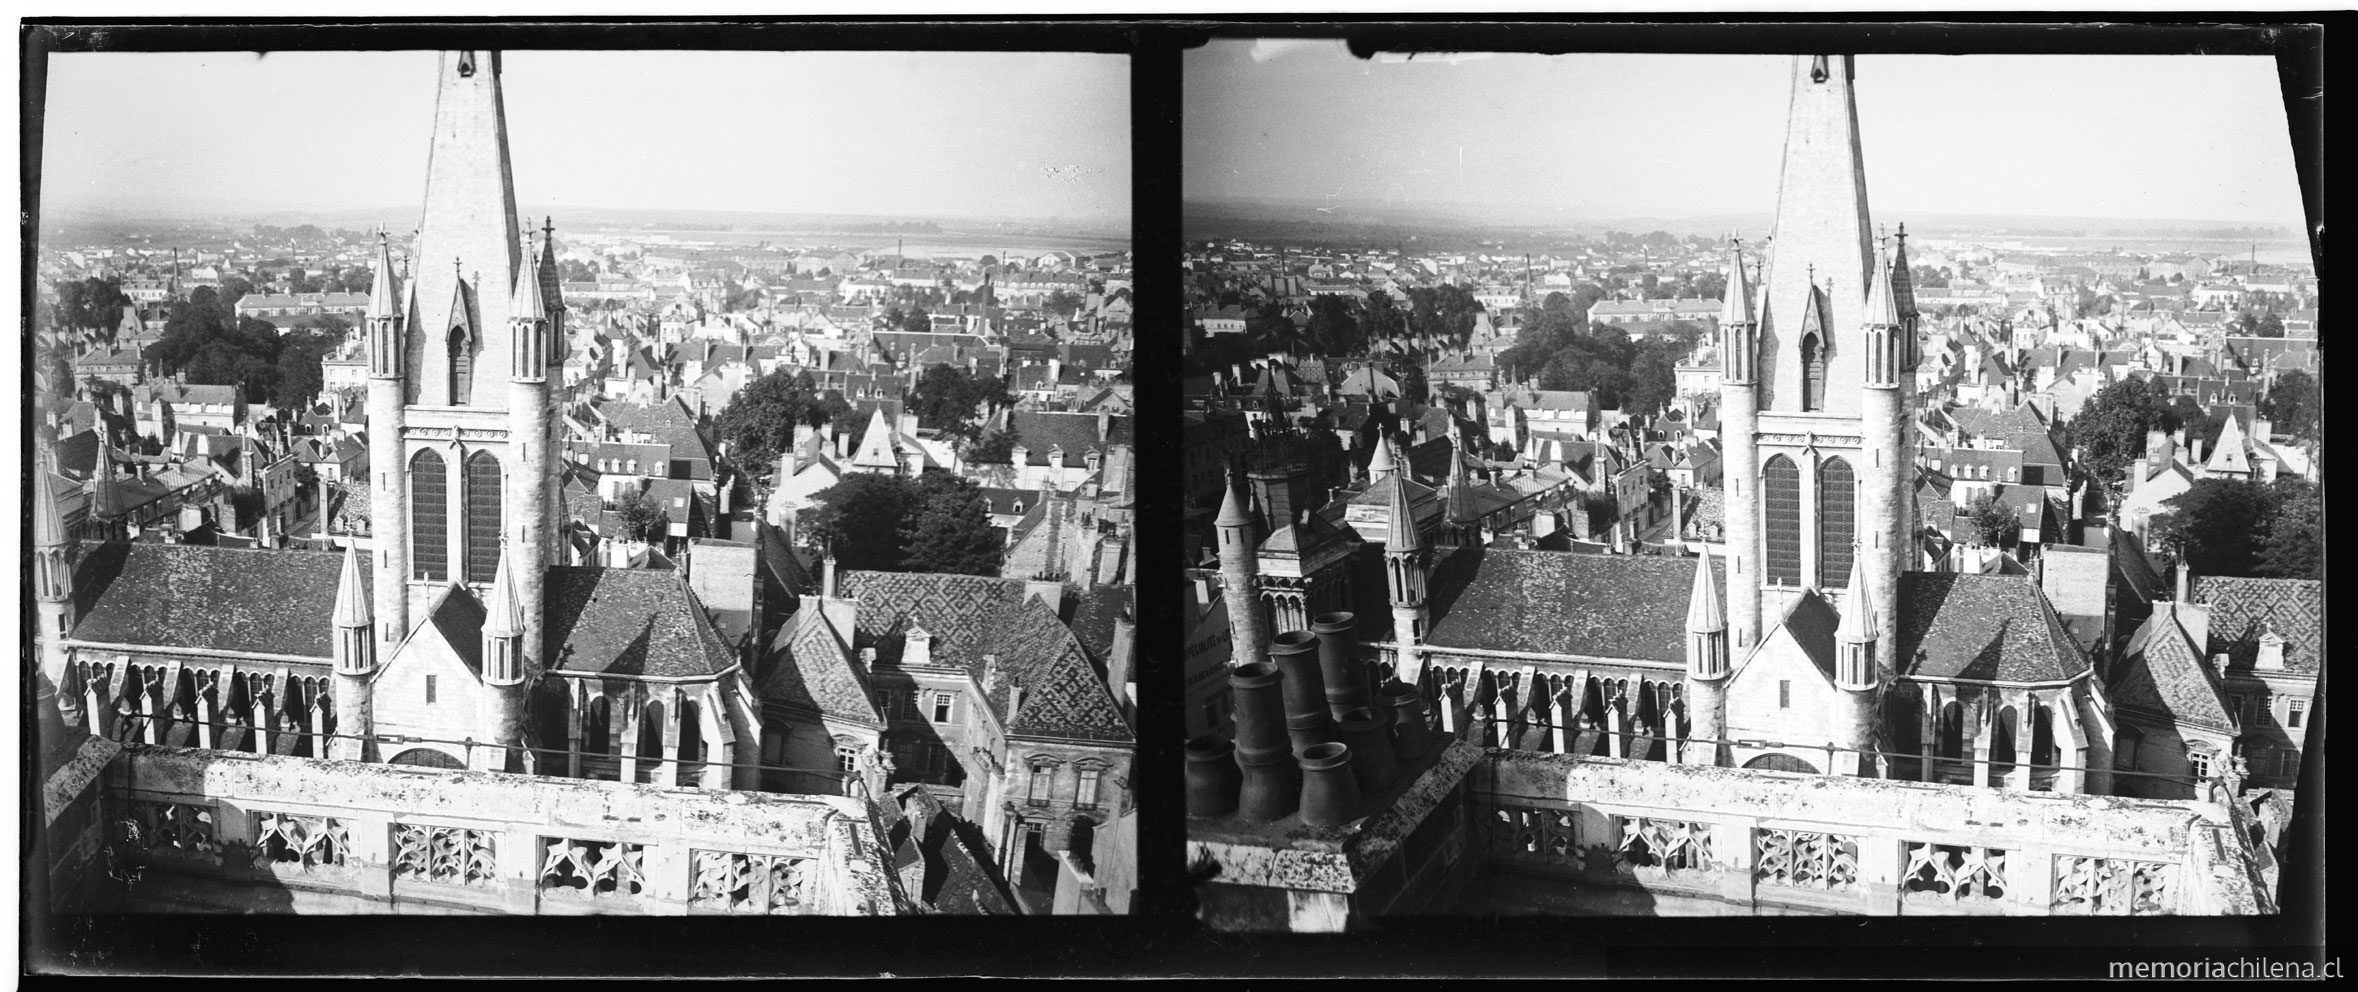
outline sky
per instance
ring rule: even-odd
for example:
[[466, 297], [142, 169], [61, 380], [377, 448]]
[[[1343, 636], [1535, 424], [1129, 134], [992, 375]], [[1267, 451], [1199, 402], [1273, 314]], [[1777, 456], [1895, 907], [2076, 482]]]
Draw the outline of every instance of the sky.
[[[1077, 53], [590, 51], [504, 52], [502, 77], [514, 179], [521, 204], [1049, 220], [1127, 228], [1131, 205], [1128, 64], [1125, 56]], [[336, 210], [421, 204], [435, 93], [433, 51], [396, 52], [78, 53], [52, 56], [44, 128], [44, 202], [206, 212], [243, 209]]]
[[[1791, 77], [1791, 56], [1596, 54], [1491, 54], [1358, 60], [1334, 40], [1219, 40], [1184, 56], [1183, 196], [1193, 199], [1255, 198], [1384, 200], [1405, 208], [1471, 204], [1525, 207], [1535, 220], [1702, 216], [1773, 212]], [[2298, 183], [2273, 59], [2241, 56], [1864, 56], [1857, 58], [1856, 91], [1868, 192], [1878, 217], [1922, 213], [2228, 221], [2304, 225]]]

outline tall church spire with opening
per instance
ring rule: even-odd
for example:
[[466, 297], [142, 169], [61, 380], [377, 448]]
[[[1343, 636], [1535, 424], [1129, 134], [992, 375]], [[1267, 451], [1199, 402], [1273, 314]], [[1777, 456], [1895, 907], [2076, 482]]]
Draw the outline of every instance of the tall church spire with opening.
[[[523, 252], [508, 151], [498, 51], [441, 52], [433, 135], [428, 159], [425, 206], [417, 243], [417, 302], [426, 311], [417, 315], [420, 359], [411, 395], [414, 401], [429, 406], [461, 405], [495, 408], [506, 400], [510, 294]], [[455, 373], [472, 380], [454, 388], [451, 377]], [[467, 401], [453, 404], [454, 393]]]

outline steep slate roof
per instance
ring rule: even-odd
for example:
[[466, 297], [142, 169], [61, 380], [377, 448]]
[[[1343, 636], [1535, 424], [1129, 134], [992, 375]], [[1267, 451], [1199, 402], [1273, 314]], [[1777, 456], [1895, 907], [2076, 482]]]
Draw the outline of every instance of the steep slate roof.
[[551, 669], [570, 672], [677, 677], [713, 676], [737, 662], [680, 575], [668, 571], [561, 566], [549, 568], [544, 586], [546, 655]]
[[1799, 649], [1829, 683], [1836, 679], [1836, 638], [1842, 619], [1835, 607], [1814, 589], [1805, 589], [1792, 603], [1787, 612], [1762, 640], [1763, 645], [1779, 629], [1786, 631]]
[[428, 618], [466, 667], [480, 677], [482, 670], [482, 633], [487, 614], [484, 604], [462, 585], [453, 584], [446, 587], [442, 598], [435, 603]]
[[805, 608], [790, 616], [771, 643], [773, 652], [783, 652], [758, 687], [758, 696], [766, 703], [776, 703], [829, 717], [847, 720], [879, 728], [884, 722], [875, 707], [865, 676], [851, 660], [849, 639], [826, 619], [823, 609]]
[[2183, 722], [2193, 722], [2230, 732], [2236, 725], [2220, 701], [2218, 687], [2207, 667], [2177, 620], [2174, 605], [2164, 605], [2154, 613], [2125, 646], [2122, 663], [2111, 673], [2110, 686], [2115, 704], [2144, 710]]
[[2029, 576], [1906, 572], [1899, 577], [1897, 654], [1892, 666], [1904, 674], [1937, 678], [1962, 678], [2033, 683], [2066, 681], [2086, 670], [2089, 664]]
[[[324, 663], [332, 657], [332, 620], [343, 556], [328, 552], [252, 551], [185, 545], [111, 543], [87, 546], [75, 573], [78, 622], [70, 636], [85, 641], [316, 657]], [[363, 582], [373, 585], [373, 576], [363, 569]]]
[[[845, 571], [838, 579], [843, 596], [858, 600], [857, 646], [875, 646], [880, 664], [898, 662], [906, 630], [912, 623], [932, 633], [931, 656], [937, 664], [964, 665], [980, 684], [985, 672], [983, 654], [996, 655], [1001, 673], [997, 688], [984, 694], [1012, 735], [1122, 742], [1132, 740], [1132, 732], [1073, 632], [1042, 602], [1027, 594], [1024, 581], [962, 575], [860, 571]], [[1008, 713], [1011, 687], [1022, 685], [1027, 693], [1020, 712]]]
[[[1479, 556], [1462, 552], [1436, 568], [1429, 592], [1438, 614], [1427, 642], [1434, 647], [1473, 650], [1506, 650], [1669, 662], [1685, 661], [1685, 624], [1696, 565], [1684, 558], [1575, 554], [1562, 552], [1483, 549]], [[1713, 561], [1717, 588], [1727, 588], [1723, 561]], [[1472, 571], [1462, 579], [1453, 574], [1463, 567]]]
[[2315, 675], [2321, 662], [2323, 598], [2320, 580], [2196, 576], [2190, 592], [2195, 601], [2210, 606], [2208, 654], [2228, 653], [2231, 665], [2251, 665], [2255, 657], [2263, 623], [2284, 638], [2284, 671]]

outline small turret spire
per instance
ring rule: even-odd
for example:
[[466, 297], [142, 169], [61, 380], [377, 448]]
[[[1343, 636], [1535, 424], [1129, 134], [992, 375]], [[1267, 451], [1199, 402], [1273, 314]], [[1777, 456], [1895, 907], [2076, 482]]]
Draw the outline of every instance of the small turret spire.
[[512, 319], [527, 320], [545, 320], [546, 310], [541, 291], [540, 257], [538, 253], [526, 252], [524, 263], [518, 270], [511, 292], [510, 314]]
[[1390, 496], [1389, 507], [1389, 520], [1385, 548], [1388, 553], [1420, 551], [1424, 547], [1408, 497], [1406, 479], [1395, 478]]
[[1726, 627], [1723, 609], [1711, 568], [1711, 558], [1707, 546], [1697, 560], [1697, 568], [1691, 592], [1686, 624], [1687, 630], [1692, 633], [1714, 633], [1724, 631]]
[[33, 508], [34, 547], [40, 549], [62, 548], [70, 543], [58, 507], [51, 476], [53, 469], [51, 459], [44, 457], [34, 468]]
[[1886, 252], [1886, 242], [1878, 240], [1866, 302], [1864, 321], [1868, 324], [1896, 327], [1902, 323], [1896, 294], [1893, 287], [1892, 260]]
[[1722, 326], [1757, 323], [1753, 310], [1750, 280], [1746, 273], [1741, 250], [1741, 239], [1731, 238], [1721, 321]]
[[1371, 457], [1368, 470], [1371, 483], [1382, 479], [1386, 476], [1394, 473], [1395, 466], [1389, 438], [1379, 432], [1375, 451]]
[[1245, 508], [1236, 482], [1234, 470], [1229, 469], [1225, 478], [1223, 503], [1215, 522], [1217, 526], [1227, 527], [1252, 525], [1253, 516]]
[[1872, 643], [1880, 634], [1871, 601], [1865, 574], [1865, 556], [1858, 553], [1854, 542], [1852, 565], [1847, 582], [1841, 620], [1836, 633], [1838, 642], [1855, 643]]
[[380, 245], [369, 300], [365, 314], [366, 319], [377, 320], [394, 318], [399, 312], [400, 300], [396, 286], [388, 239], [380, 232]]
[[522, 635], [524, 621], [521, 605], [516, 593], [510, 553], [503, 538], [497, 569], [486, 603], [487, 612], [482, 634], [489, 638], [514, 638]]
[[372, 622], [372, 609], [367, 591], [362, 582], [361, 569], [357, 553], [357, 545], [347, 544], [332, 619], [333, 625], [338, 628], [368, 627]]

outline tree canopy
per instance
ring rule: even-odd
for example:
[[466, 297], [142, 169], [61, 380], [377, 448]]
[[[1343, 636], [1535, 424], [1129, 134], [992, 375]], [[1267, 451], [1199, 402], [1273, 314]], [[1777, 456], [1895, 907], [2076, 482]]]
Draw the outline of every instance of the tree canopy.
[[2273, 429], [2303, 441], [2314, 440], [2317, 434], [2319, 403], [2319, 393], [2317, 381], [2305, 371], [2291, 370], [2277, 374], [2260, 406], [2261, 412], [2269, 418]]
[[2095, 480], [2108, 487], [2118, 487], [2129, 464], [2144, 456], [2147, 434], [2152, 431], [2172, 432], [2181, 424], [2167, 388], [2157, 380], [2131, 378], [2105, 387], [2088, 400], [2077, 417], [2068, 422], [2066, 432], [2069, 443], [2078, 447], [2081, 462]]
[[970, 440], [980, 435], [979, 419], [989, 408], [1010, 405], [1013, 401], [1004, 377], [982, 376], [948, 364], [937, 364], [924, 370], [909, 397], [920, 427], [935, 429]]
[[814, 496], [824, 504], [811, 518], [812, 531], [836, 557], [841, 568], [886, 571], [948, 572], [957, 574], [998, 575], [1004, 540], [989, 521], [987, 502], [976, 484], [951, 474], [935, 471], [913, 479], [881, 474], [852, 474]]
[[2282, 476], [2273, 483], [2217, 478], [2198, 479], [2188, 491], [2168, 500], [2165, 512], [2151, 519], [2150, 529], [2159, 548], [2203, 575], [2319, 578], [2322, 559], [2322, 506], [2313, 483]]
[[747, 384], [717, 419], [718, 438], [730, 446], [731, 457], [738, 465], [759, 468], [774, 463], [779, 454], [791, 446], [796, 424], [823, 425], [846, 409], [840, 400], [827, 404], [807, 372], [781, 368]]
[[78, 281], [66, 281], [55, 284], [58, 300], [55, 313], [58, 326], [69, 330], [91, 332], [110, 340], [121, 319], [123, 308], [132, 301], [120, 290], [120, 279], [91, 277]]

